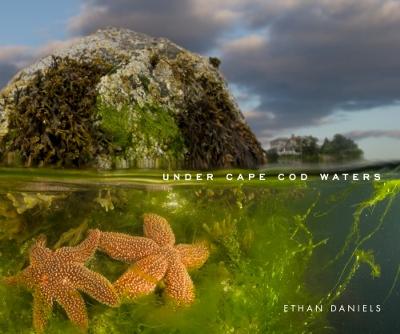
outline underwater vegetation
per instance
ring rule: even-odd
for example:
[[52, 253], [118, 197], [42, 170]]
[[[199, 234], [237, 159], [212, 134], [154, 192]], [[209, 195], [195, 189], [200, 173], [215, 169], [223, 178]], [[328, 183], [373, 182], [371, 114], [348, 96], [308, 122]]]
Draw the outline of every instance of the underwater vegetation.
[[[283, 304], [322, 304], [327, 307], [333, 303], [342, 303], [349, 293], [354, 293], [355, 285], [370, 284], [383, 294], [376, 298], [378, 302], [387, 301], [388, 305], [398, 305], [398, 261], [396, 258], [385, 259], [385, 243], [376, 243], [383, 231], [395, 237], [394, 211], [398, 208], [399, 181], [366, 182], [362, 184], [335, 183], [335, 186], [317, 181], [286, 183], [285, 181], [267, 186], [242, 185], [239, 183], [219, 184], [214, 186], [163, 187], [156, 183], [124, 185], [119, 177], [116, 184], [89, 184], [68, 191], [24, 191], [5, 189], [0, 191], [0, 221], [4, 237], [0, 241], [0, 275], [4, 277], [15, 275], [26, 267], [26, 260], [33, 239], [44, 233], [53, 249], [79, 245], [89, 230], [100, 230], [99, 251], [86, 263], [86, 269], [96, 272], [113, 282], [122, 282], [116, 292], [121, 295], [123, 303], [114, 309], [82, 294], [86, 305], [89, 324], [88, 333], [334, 333], [335, 321], [327, 312], [313, 313], [283, 312]], [[168, 269], [165, 269], [166, 252], [181, 247], [191, 260], [186, 265], [202, 266], [201, 270], [191, 272], [190, 278], [196, 288], [196, 298], [185, 308], [170, 302], [167, 278], [161, 278]], [[31, 296], [22, 289], [12, 289], [0, 283], [0, 331], [9, 333], [32, 333]], [[61, 308], [56, 307], [50, 316], [46, 333], [78, 333]], [[24, 198], [54, 196], [46, 205], [38, 200], [31, 208], [26, 206]], [[144, 287], [133, 300], [126, 289], [133, 280], [136, 287]], [[396, 326], [396, 311], [378, 316]], [[144, 268], [152, 284], [136, 285], [136, 282], [143, 282], [139, 273]], [[132, 261], [126, 257], [147, 254], [148, 261]], [[20, 228], [16, 230], [5, 222], [18, 219]], [[187, 290], [177, 292], [178, 299], [185, 300]], [[143, 229], [143, 217], [154, 227]], [[157, 212], [157, 216], [144, 216], [146, 212]], [[175, 239], [189, 246], [175, 245]], [[366, 298], [367, 296], [353, 296], [353, 299]], [[356, 223], [358, 232], [352, 232]]]
[[[329, 267], [337, 262], [343, 257], [347, 255], [348, 257], [338, 277], [334, 287], [321, 302], [324, 302], [330, 305], [342, 295], [362, 264], [368, 265], [372, 279], [381, 277], [381, 267], [376, 261], [373, 249], [366, 249], [368, 243], [382, 228], [386, 220], [385, 219], [400, 191], [400, 184], [399, 180], [385, 180], [384, 182], [374, 183], [374, 188], [373, 195], [369, 198], [359, 203], [356, 207], [353, 214], [353, 222], [350, 230], [342, 246], [337, 254], [328, 264]], [[363, 230], [361, 225], [363, 213], [367, 210], [374, 210], [381, 203], [385, 204], [375, 224], [366, 231]], [[399, 278], [397, 273], [392, 286], [385, 299], [386, 300], [392, 294], [393, 289]]]

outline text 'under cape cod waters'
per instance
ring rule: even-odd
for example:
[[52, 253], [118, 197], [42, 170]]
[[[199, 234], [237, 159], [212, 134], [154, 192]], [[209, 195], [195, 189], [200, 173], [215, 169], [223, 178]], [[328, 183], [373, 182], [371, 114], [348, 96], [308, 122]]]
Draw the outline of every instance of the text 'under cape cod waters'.
[[[310, 175], [306, 173], [280, 173], [276, 175], [270, 175], [266, 173], [224, 173], [223, 178], [227, 181], [266, 181], [270, 180], [289, 181], [305, 181], [309, 179]], [[322, 181], [381, 181], [381, 173], [321, 173], [316, 176]], [[214, 181], [217, 176], [213, 173], [162, 173], [162, 181]]]

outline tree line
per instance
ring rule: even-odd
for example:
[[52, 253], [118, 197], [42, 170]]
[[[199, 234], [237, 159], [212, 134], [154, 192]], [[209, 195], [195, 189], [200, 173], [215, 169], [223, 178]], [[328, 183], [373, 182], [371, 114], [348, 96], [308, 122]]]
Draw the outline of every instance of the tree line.
[[[351, 138], [348, 138], [341, 134], [335, 134], [332, 139], [325, 138], [321, 146], [318, 143], [318, 138], [311, 136], [302, 136], [287, 138], [281, 138], [277, 144], [276, 141], [272, 141], [271, 147], [267, 152], [268, 162], [275, 162], [284, 159], [311, 161], [340, 161], [338, 162], [359, 160], [363, 158], [363, 152]], [[290, 147], [287, 151], [285, 145]], [[285, 139], [288, 141], [285, 143]]]

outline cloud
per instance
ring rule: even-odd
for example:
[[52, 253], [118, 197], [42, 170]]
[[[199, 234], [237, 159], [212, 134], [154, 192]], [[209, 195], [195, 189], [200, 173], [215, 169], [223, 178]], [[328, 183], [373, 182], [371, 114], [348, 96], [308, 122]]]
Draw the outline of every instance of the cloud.
[[262, 124], [258, 121], [253, 124], [256, 129], [262, 126], [270, 130], [297, 127], [305, 125], [316, 124], [322, 119], [338, 110], [358, 110], [391, 104], [399, 100], [400, 70], [400, 2], [391, 0], [342, 0], [336, 1], [314, 0], [312, 1], [285, 1], [283, 5], [278, 2], [264, 1], [264, 5], [256, 2], [252, 8], [248, 7], [243, 23], [251, 33], [233, 40], [226, 41], [222, 49], [222, 67], [230, 81], [246, 87], [261, 98], [261, 102], [258, 111], [276, 114], [275, 118]]
[[4, 46], [0, 47], [0, 90], [5, 86], [18, 71], [22, 68], [39, 59], [52, 53], [56, 49], [69, 46], [76, 40], [76, 38], [72, 38], [67, 40], [61, 41], [57, 40], [51, 41], [46, 44], [36, 48], [32, 47], [22, 46]]
[[30, 52], [30, 48], [23, 46], [0, 46], [0, 89], [7, 84], [7, 83], [11, 78], [18, 70], [20, 67], [24, 66], [31, 57]]
[[344, 134], [345, 136], [353, 139], [354, 140], [360, 140], [370, 138], [377, 138], [382, 137], [387, 138], [396, 139], [400, 140], [400, 130], [365, 130], [361, 131], [357, 130], [358, 131], [352, 131]]
[[25, 46], [0, 46], [0, 62], [8, 62], [12, 61], [17, 64], [24, 61], [26, 58], [29, 52], [30, 48]]
[[80, 13], [69, 21], [69, 29], [72, 34], [84, 35], [109, 25], [121, 26], [153, 35], [166, 37], [192, 50], [204, 53], [216, 49], [221, 53], [222, 68], [229, 81], [249, 92], [260, 100], [259, 107], [249, 109], [249, 122], [257, 133], [300, 127], [306, 125], [317, 125], [328, 116], [338, 110], [350, 111], [388, 105], [400, 99], [398, 89], [400, 82], [400, 33], [400, 2], [395, 0], [312, 0], [308, 1], [294, 0], [172, 0], [167, 2], [160, 0], [85, 0]]
[[195, 51], [207, 51], [213, 47], [222, 33], [232, 27], [239, 18], [243, 4], [252, 1], [226, 0], [219, 1], [207, 0], [172, 0], [168, 1], [162, 0], [84, 0], [80, 13], [69, 20], [69, 31], [74, 35], [85, 35], [91, 33], [100, 28], [114, 26], [126, 28], [156, 36], [166, 37], [181, 45]]
[[13, 75], [18, 71], [18, 67], [12, 64], [8, 63], [4, 63], [0, 62], [0, 90], [5, 86]]
[[55, 50], [69, 47], [70, 46], [74, 43], [80, 39], [78, 37], [74, 37], [66, 40], [53, 40], [44, 45], [41, 46], [34, 51], [34, 58], [38, 59], [46, 56], [54, 52]]
[[[396, 0], [279, 0], [170, 0], [83, 0], [80, 12], [69, 20], [68, 27], [71, 36], [77, 37], [111, 25], [128, 28], [156, 36], [164, 36], [191, 50], [203, 53], [217, 50], [222, 59], [222, 69], [231, 84], [241, 89], [235, 91], [243, 101], [242, 106], [253, 129], [261, 136], [267, 137], [284, 129], [295, 129], [303, 126], [318, 125], [338, 110], [352, 111], [388, 105], [400, 100], [400, 33], [400, 1]], [[17, 68], [71, 41], [59, 42], [50, 43], [38, 49], [0, 49], [0, 86]]]
[[224, 46], [224, 51], [227, 52], [237, 53], [242, 54], [243, 52], [248, 53], [256, 52], [266, 47], [266, 39], [261, 36], [255, 34], [251, 35], [252, 34], [236, 39], [227, 42]]

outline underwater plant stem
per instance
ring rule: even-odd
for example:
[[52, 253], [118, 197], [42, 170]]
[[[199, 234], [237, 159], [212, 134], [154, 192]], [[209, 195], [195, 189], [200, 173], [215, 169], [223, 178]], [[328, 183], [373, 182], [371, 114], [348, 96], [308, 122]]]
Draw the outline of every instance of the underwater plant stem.
[[399, 263], [396, 274], [391, 287], [386, 296], [382, 304], [385, 304], [388, 299], [389, 299], [392, 294], [395, 287], [399, 279], [400, 275], [400, 265]]
[[[362, 245], [367, 241], [374, 235], [375, 235], [382, 226], [384, 222], [384, 220], [389, 210], [392, 205], [394, 199], [393, 195], [389, 200], [382, 215], [381, 216], [378, 225], [367, 235], [358, 242], [353, 251], [351, 255], [345, 265], [337, 281], [337, 282], [332, 290], [333, 291], [340, 287], [343, 283], [341, 284], [343, 276], [344, 276], [350, 264]], [[358, 261], [357, 258], [355, 263], [359, 262]], [[352, 268], [351, 273], [353, 270]]]
[[307, 227], [305, 223], [307, 219], [310, 215], [313, 209], [314, 209], [318, 202], [320, 197], [320, 193], [318, 191], [317, 197], [307, 210], [303, 215], [297, 215], [293, 218], [295, 218], [296, 228], [293, 232], [290, 238], [292, 240], [294, 240], [294, 238], [300, 229], [303, 230], [308, 237], [308, 242], [312, 247], [312, 234], [308, 228]]
[[365, 209], [370, 208], [373, 210], [378, 203], [384, 201], [387, 197], [394, 198], [399, 191], [399, 186], [397, 182], [391, 181], [379, 184], [379, 188], [375, 192], [374, 196], [370, 199], [363, 202], [357, 208], [353, 215], [354, 221], [350, 233], [346, 239], [344, 245], [335, 257], [327, 264], [325, 268], [331, 265], [337, 261], [340, 257], [344, 255], [345, 251], [349, 248], [352, 240], [355, 239], [355, 244], [359, 243], [360, 237], [360, 225], [361, 215]]

